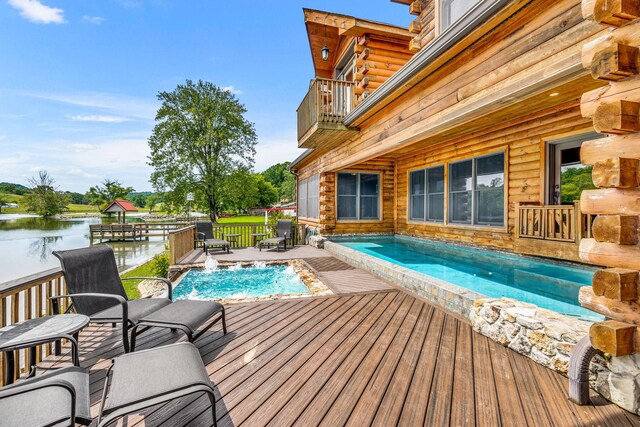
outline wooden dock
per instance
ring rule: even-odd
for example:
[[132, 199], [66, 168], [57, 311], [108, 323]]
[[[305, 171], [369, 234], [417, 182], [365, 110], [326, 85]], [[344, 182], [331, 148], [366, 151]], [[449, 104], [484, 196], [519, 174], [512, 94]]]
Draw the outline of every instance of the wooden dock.
[[[225, 336], [215, 327], [198, 340], [197, 344], [216, 389], [218, 426], [313, 426], [317, 425], [336, 426], [418, 426], [611, 426], [640, 425], [640, 419], [592, 393], [591, 405], [578, 407], [567, 400], [567, 379], [474, 332], [468, 323], [401, 291], [390, 290], [354, 294], [228, 305], [229, 333]], [[118, 330], [107, 326], [91, 326], [80, 334], [81, 366], [91, 366], [92, 412], [97, 413], [105, 372], [112, 358], [122, 352]], [[211, 426], [212, 420], [207, 398], [202, 397], [184, 398], [126, 418], [126, 426]], [[148, 348], [170, 343], [183, 338], [163, 329], [148, 332], [140, 336], [139, 348]], [[43, 367], [58, 366], [69, 361], [68, 353], [44, 361]]]
[[147, 240], [151, 237], [160, 237], [167, 238], [170, 232], [181, 228], [189, 224], [176, 222], [170, 223], [154, 223], [140, 222], [138, 223], [116, 223], [94, 224], [89, 224], [90, 232], [90, 241], [104, 241]]

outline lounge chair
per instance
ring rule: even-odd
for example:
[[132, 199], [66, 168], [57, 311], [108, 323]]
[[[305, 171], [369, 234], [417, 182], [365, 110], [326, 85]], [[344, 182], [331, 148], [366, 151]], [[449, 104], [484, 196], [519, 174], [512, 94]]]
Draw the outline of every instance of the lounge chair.
[[218, 239], [214, 237], [213, 230], [213, 226], [211, 221], [196, 221], [195, 224], [196, 228], [196, 232], [194, 244], [194, 249], [198, 247], [199, 244], [202, 244], [204, 253], [208, 253], [208, 249], [215, 247], [219, 247], [229, 253], [229, 242], [223, 239]]
[[60, 260], [68, 294], [51, 297], [54, 313], [59, 313], [59, 299], [71, 298], [75, 312], [86, 315], [90, 318], [92, 323], [107, 324], [122, 324], [122, 337], [125, 354], [129, 352], [130, 346], [128, 331], [146, 321], [144, 330], [156, 326], [183, 330], [192, 341], [201, 334], [193, 336], [193, 328], [202, 325], [208, 319], [220, 313], [202, 332], [222, 318], [223, 331], [226, 335], [225, 310], [220, 303], [212, 301], [194, 301], [184, 300], [172, 304], [172, 282], [165, 278], [137, 277], [127, 277], [123, 280], [138, 279], [150, 279], [162, 281], [167, 287], [167, 298], [145, 298], [128, 300], [118, 272], [113, 251], [108, 245], [98, 245], [93, 247], [62, 251], [54, 251], [53, 254]]
[[259, 250], [261, 251], [263, 246], [276, 246], [277, 250], [280, 251], [280, 245], [283, 244], [285, 252], [287, 249], [287, 239], [289, 239], [291, 235], [292, 220], [278, 220], [277, 224], [276, 233], [276, 237], [269, 238], [261, 240], [259, 244]]
[[107, 373], [98, 420], [98, 426], [106, 426], [118, 418], [161, 403], [198, 393], [207, 395], [212, 406], [213, 425], [216, 425], [215, 399], [214, 390], [199, 352], [192, 343], [178, 343], [128, 354], [115, 358]]
[[68, 426], [77, 423], [89, 425], [92, 420], [90, 413], [90, 399], [89, 376], [86, 369], [77, 367], [67, 367], [5, 387], [0, 390], [0, 425], [7, 426]]

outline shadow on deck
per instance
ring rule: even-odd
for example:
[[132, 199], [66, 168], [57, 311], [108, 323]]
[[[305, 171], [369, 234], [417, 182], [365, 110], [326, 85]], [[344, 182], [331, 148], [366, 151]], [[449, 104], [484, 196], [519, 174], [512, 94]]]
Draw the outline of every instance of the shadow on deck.
[[[591, 406], [578, 407], [567, 400], [567, 379], [472, 331], [469, 324], [401, 291], [389, 290], [374, 292], [232, 305], [228, 306], [229, 333], [225, 336], [215, 327], [196, 342], [217, 391], [218, 426], [300, 425], [409, 426], [424, 425], [557, 426], [594, 425], [611, 426], [640, 425], [639, 419], [593, 393]], [[91, 366], [92, 411], [96, 414], [106, 370], [112, 358], [122, 352], [117, 330], [107, 326], [91, 326], [80, 334], [81, 366]], [[181, 425], [208, 426], [212, 424], [208, 400], [203, 396], [177, 400], [126, 418], [123, 424], [129, 426]], [[173, 343], [181, 337], [168, 331], [151, 331], [140, 336], [139, 349]], [[43, 363], [43, 367], [57, 366], [69, 361], [68, 353]]]

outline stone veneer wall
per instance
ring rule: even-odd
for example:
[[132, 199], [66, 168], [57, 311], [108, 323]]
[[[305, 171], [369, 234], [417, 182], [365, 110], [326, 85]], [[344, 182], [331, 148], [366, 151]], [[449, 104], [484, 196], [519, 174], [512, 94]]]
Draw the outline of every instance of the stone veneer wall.
[[[324, 239], [315, 245], [322, 246], [336, 257], [397, 285], [435, 304], [469, 319], [475, 331], [559, 373], [566, 375], [570, 353], [577, 342], [588, 333], [591, 322], [564, 315], [513, 299], [503, 298], [490, 298], [461, 287], [442, 281]], [[590, 386], [609, 400], [630, 411], [640, 415], [640, 353], [630, 356], [614, 358], [596, 356], [591, 362]]]

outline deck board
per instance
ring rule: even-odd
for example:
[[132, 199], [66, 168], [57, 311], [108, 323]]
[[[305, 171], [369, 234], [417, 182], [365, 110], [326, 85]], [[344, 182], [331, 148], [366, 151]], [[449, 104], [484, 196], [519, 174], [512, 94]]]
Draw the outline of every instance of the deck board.
[[[216, 389], [218, 422], [220, 426], [351, 425], [355, 426], [436, 425], [516, 426], [521, 425], [599, 425], [608, 426], [639, 425], [638, 417], [626, 412], [592, 392], [592, 405], [578, 407], [567, 400], [567, 379], [474, 332], [468, 323], [401, 291], [383, 291], [232, 305], [228, 307], [228, 334], [224, 336], [216, 325], [196, 342]], [[122, 352], [118, 329], [108, 325], [92, 326], [81, 332], [80, 344], [81, 365], [90, 367], [92, 413], [97, 413], [104, 378], [111, 359]], [[211, 426], [212, 420], [208, 400], [199, 395], [159, 405], [127, 417], [126, 426]], [[182, 340], [181, 334], [163, 330], [151, 330], [140, 336], [138, 348], [142, 349]], [[63, 355], [50, 358], [41, 364], [42, 368], [55, 368], [69, 363], [69, 347], [63, 346]]]

